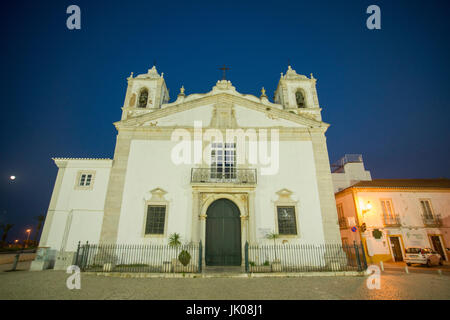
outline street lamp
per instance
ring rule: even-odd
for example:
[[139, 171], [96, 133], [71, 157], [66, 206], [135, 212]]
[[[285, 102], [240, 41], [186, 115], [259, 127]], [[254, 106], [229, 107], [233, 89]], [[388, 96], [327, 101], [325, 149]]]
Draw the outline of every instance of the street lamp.
[[31, 229], [27, 229], [26, 231], [28, 235], [27, 236], [27, 240], [26, 241], [28, 247], [29, 236], [30, 238]]
[[366, 205], [362, 207], [362, 213], [364, 214], [371, 210], [372, 209], [372, 205], [369, 200]]

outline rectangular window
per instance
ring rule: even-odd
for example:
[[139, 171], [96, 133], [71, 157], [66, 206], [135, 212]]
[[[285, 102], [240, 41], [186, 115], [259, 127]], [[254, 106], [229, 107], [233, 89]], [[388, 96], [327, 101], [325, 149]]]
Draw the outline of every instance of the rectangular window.
[[381, 202], [383, 213], [384, 220], [387, 221], [392, 220], [394, 216], [393, 209], [392, 205], [391, 200], [381, 200]]
[[76, 177], [75, 176], [74, 189], [77, 190], [92, 190], [95, 180], [95, 173], [97, 173], [93, 170], [80, 170], [79, 172], [78, 170]]
[[423, 216], [427, 219], [433, 219], [433, 215], [431, 207], [431, 204], [429, 200], [420, 200], [423, 213]]
[[161, 205], [149, 205], [148, 207], [145, 234], [164, 234], [166, 208], [166, 206], [162, 205]]
[[79, 186], [89, 186], [91, 185], [92, 175], [93, 174], [82, 174], [80, 175]]
[[236, 178], [236, 143], [212, 143], [211, 148], [211, 179], [221, 179], [230, 180]]
[[278, 206], [277, 208], [278, 222], [278, 233], [281, 235], [297, 235], [297, 228], [295, 211], [295, 207], [293, 206]]

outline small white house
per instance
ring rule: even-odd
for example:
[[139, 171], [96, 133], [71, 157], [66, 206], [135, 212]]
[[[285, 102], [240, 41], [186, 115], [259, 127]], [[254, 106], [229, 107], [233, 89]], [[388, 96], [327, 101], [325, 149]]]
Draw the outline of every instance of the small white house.
[[[279, 242], [295, 244], [341, 243], [325, 134], [329, 124], [323, 122], [316, 90], [316, 78], [297, 74], [291, 67], [281, 76], [275, 94], [275, 102], [270, 102], [263, 87], [260, 97], [239, 93], [229, 80], [219, 80], [208, 93], [187, 94], [183, 86], [175, 101], [169, 103], [169, 93], [163, 76], [154, 67], [145, 74], [129, 77], [121, 119], [114, 124], [117, 130], [117, 140], [113, 159], [88, 159], [54, 158], [58, 172], [40, 243], [40, 247], [48, 247], [62, 254], [76, 251], [78, 242], [122, 244], [166, 244], [170, 235], [176, 233], [180, 234], [183, 242], [202, 242], [205, 248], [203, 253], [206, 265], [242, 264], [245, 244], [267, 243], [266, 235], [270, 232], [280, 234]], [[221, 257], [227, 249], [228, 258]]]

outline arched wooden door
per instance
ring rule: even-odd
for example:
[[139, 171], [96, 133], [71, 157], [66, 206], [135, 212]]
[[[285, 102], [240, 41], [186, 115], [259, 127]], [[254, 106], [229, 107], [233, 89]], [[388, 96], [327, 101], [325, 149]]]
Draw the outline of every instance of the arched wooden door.
[[231, 201], [227, 199], [220, 199], [213, 202], [209, 207], [207, 211], [206, 228], [205, 259], [206, 265], [213, 266], [241, 266], [241, 226], [240, 213], [238, 207]]

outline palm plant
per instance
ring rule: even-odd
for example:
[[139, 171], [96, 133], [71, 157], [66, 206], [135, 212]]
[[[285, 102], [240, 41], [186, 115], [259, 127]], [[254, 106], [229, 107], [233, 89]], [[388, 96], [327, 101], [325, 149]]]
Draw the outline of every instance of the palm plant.
[[266, 235], [266, 237], [267, 239], [272, 240], [274, 241], [275, 255], [275, 261], [279, 260], [277, 258], [276, 238], [277, 239], [279, 238], [279, 234], [278, 234], [274, 232], [271, 232]]
[[36, 227], [36, 232], [33, 240], [36, 244], [37, 241], [37, 238], [39, 234], [41, 229], [42, 229], [44, 220], [45, 220], [45, 216], [43, 215], [39, 215], [34, 218], [38, 221], [37, 229]]
[[5, 242], [8, 235], [9, 230], [15, 225], [13, 224], [5, 224], [3, 225], [2, 226], [3, 233], [2, 238], [2, 243], [4, 243]]
[[181, 238], [181, 236], [177, 233], [172, 233], [169, 237], [169, 246], [173, 247], [177, 247], [181, 245], [182, 244], [180, 240]]
[[[172, 233], [169, 237], [169, 246], [177, 248], [182, 245], [181, 240], [180, 241], [181, 237], [178, 233]], [[178, 256], [178, 260], [185, 266], [189, 264], [191, 257], [191, 256], [188, 251], [184, 250], [182, 250]]]

